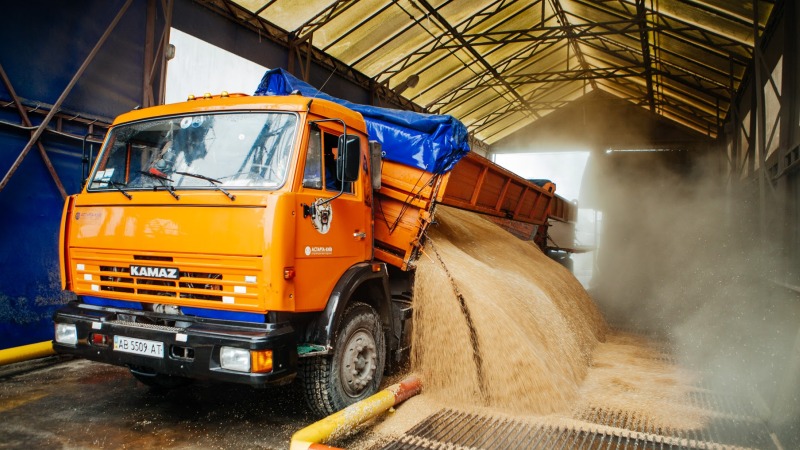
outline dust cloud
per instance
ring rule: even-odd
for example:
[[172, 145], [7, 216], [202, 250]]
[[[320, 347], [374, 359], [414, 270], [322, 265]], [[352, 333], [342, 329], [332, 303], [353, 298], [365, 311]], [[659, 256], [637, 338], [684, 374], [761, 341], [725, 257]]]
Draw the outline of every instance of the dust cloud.
[[784, 436], [798, 435], [799, 369], [795, 353], [800, 346], [800, 303], [794, 293], [778, 285], [795, 269], [786, 263], [781, 245], [781, 212], [787, 208], [776, 200], [776, 193], [767, 184], [764, 197], [759, 197], [759, 183], [729, 179], [718, 159], [693, 158], [686, 152], [616, 153], [591, 155], [580, 203], [601, 211], [603, 222], [591, 292], [610, 324], [662, 335], [672, 343], [679, 363], [701, 373], [704, 385], [718, 391], [747, 396], [773, 429], [782, 430]]

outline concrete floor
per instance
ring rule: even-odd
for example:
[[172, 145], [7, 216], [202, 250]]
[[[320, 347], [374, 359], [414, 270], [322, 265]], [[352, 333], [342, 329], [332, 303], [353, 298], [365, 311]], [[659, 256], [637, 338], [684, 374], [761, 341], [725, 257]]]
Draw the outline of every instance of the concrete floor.
[[302, 397], [291, 386], [258, 390], [245, 386], [225, 384], [198, 383], [175, 391], [163, 392], [153, 391], [135, 380], [126, 369], [82, 360], [71, 360], [25, 373], [0, 377], [0, 448], [52, 449], [57, 448], [210, 448], [236, 449], [240, 448], [287, 449], [291, 435], [314, 420], [305, 409]]

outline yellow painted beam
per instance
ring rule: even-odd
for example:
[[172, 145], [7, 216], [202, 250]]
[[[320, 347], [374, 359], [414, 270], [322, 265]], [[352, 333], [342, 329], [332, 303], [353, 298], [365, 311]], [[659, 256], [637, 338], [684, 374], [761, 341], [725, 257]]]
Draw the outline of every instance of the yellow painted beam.
[[43, 342], [12, 348], [0, 350], [0, 366], [28, 360], [38, 358], [55, 355], [51, 340]]

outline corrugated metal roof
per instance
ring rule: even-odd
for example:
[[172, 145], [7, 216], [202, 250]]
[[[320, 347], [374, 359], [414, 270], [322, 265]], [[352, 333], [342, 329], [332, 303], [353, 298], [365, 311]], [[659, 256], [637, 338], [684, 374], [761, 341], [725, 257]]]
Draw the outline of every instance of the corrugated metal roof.
[[402, 96], [430, 112], [451, 114], [463, 121], [478, 139], [491, 144], [595, 89], [610, 93], [714, 138], [753, 56], [755, 30], [761, 36], [777, 1], [673, 0], [488, 0], [208, 0], [256, 17], [288, 33], [295, 42], [311, 42], [314, 47], [391, 90], [405, 86]]

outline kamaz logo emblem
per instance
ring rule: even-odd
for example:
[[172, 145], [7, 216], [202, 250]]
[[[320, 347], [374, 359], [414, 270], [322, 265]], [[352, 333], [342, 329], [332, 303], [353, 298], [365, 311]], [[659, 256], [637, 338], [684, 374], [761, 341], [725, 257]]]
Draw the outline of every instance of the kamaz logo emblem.
[[130, 265], [130, 275], [137, 277], [159, 278], [166, 279], [171, 279], [176, 280], [180, 278], [178, 268], [152, 267], [134, 265]]

